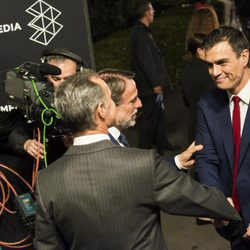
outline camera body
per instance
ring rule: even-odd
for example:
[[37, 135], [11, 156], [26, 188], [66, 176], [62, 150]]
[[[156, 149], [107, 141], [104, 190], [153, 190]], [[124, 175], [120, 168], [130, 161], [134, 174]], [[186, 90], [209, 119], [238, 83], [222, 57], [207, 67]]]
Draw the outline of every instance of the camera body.
[[7, 72], [6, 76], [5, 87], [5, 92], [7, 93], [8, 97], [10, 103], [19, 109], [22, 110], [29, 123], [34, 123], [39, 126], [43, 125], [53, 127], [54, 132], [56, 133], [56, 131], [63, 134], [68, 132], [66, 128], [63, 125], [60, 119], [59, 115], [54, 108], [53, 102], [54, 98], [54, 90], [52, 86], [46, 82], [46, 75], [57, 75], [61, 74], [61, 70], [55, 66], [45, 63], [39, 64], [31, 62], [26, 62], [14, 69]]

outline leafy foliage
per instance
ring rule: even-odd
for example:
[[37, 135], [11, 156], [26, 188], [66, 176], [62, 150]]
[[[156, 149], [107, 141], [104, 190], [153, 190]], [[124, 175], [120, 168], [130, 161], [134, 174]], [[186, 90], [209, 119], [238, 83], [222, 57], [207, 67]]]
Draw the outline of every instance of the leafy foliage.
[[[130, 70], [130, 40], [131, 32], [132, 12], [135, 0], [121, 0], [117, 1], [111, 0], [89, 0], [90, 5], [97, 7], [102, 14], [97, 15], [98, 11], [92, 11], [92, 18], [91, 16], [92, 27], [95, 26], [95, 32], [101, 29], [101, 34], [94, 36], [94, 52], [96, 67], [97, 70], [109, 67], [111, 67]], [[168, 69], [173, 85], [177, 84], [180, 72], [182, 71], [183, 59], [182, 61], [185, 45], [185, 39], [187, 26], [193, 12], [192, 1], [178, 0], [152, 0], [157, 15], [154, 22], [151, 27], [153, 31], [154, 37], [157, 44], [165, 56], [166, 65]], [[211, 1], [219, 15], [220, 20], [222, 23], [223, 10], [223, 6], [215, 0]], [[96, 17], [97, 19], [93, 21]]]
[[[182, 58], [184, 50], [186, 27], [193, 9], [183, 9], [178, 5], [176, 10], [170, 9], [166, 11], [165, 15], [157, 18], [151, 27], [157, 44], [165, 56], [166, 64], [173, 83], [177, 81], [178, 75], [182, 66]], [[96, 65], [96, 69], [99, 70], [107, 67], [111, 67], [130, 70], [130, 43], [131, 27], [112, 34], [99, 41], [94, 43], [94, 53]]]

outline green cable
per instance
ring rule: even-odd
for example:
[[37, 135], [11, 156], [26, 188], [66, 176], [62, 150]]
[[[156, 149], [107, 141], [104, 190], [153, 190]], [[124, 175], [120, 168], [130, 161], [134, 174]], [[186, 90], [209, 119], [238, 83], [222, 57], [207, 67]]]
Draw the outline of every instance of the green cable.
[[46, 143], [46, 127], [44, 124], [43, 129], [43, 138], [44, 152], [44, 162], [46, 169], [47, 167], [47, 158]]
[[46, 127], [52, 125], [54, 120], [55, 119], [51, 116], [49, 121], [46, 121], [45, 116], [45, 112], [47, 111], [51, 113], [52, 111], [55, 114], [57, 119], [60, 119], [60, 116], [56, 110], [52, 108], [48, 108], [46, 104], [44, 102], [40, 96], [35, 83], [34, 79], [31, 80], [33, 87], [33, 88], [38, 99], [45, 109], [43, 110], [41, 114], [41, 118], [43, 125], [43, 139], [44, 155], [44, 159], [45, 167], [47, 167], [47, 160], [46, 143]]

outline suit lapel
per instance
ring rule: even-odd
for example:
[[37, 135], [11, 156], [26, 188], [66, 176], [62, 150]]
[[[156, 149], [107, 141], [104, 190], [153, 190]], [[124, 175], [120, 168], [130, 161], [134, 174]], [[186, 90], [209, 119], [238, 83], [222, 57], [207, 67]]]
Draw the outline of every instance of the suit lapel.
[[250, 141], [250, 111], [248, 106], [248, 109], [247, 114], [245, 120], [245, 121], [241, 138], [240, 150], [239, 161], [239, 169], [241, 166], [241, 164], [247, 151], [248, 146]]
[[220, 129], [222, 137], [224, 147], [231, 169], [233, 169], [233, 155], [234, 145], [233, 138], [232, 123], [230, 113], [228, 97], [226, 92], [224, 92], [225, 94], [222, 99], [221, 97], [221, 104], [220, 102], [221, 109], [218, 113], [218, 118], [220, 126]]

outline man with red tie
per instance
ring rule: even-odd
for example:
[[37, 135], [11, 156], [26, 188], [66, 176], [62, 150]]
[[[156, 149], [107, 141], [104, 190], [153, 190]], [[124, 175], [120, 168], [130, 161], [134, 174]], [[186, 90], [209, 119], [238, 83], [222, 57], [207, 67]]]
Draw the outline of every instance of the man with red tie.
[[203, 96], [200, 101], [198, 107], [198, 114], [196, 143], [203, 144], [204, 149], [197, 153], [197, 163], [196, 170], [198, 179], [204, 184], [216, 187], [222, 191], [241, 215], [245, 224], [240, 226], [224, 223], [216, 223], [219, 232], [225, 237], [230, 240], [232, 249], [236, 250], [245, 250], [250, 249], [250, 197], [249, 193], [250, 187], [250, 149], [249, 145], [250, 141], [250, 113], [249, 109], [250, 91], [249, 50], [249, 44], [242, 32], [231, 27], [221, 27], [211, 32], [204, 41], [205, 59], [208, 66], [209, 72], [218, 88], [214, 89]]

